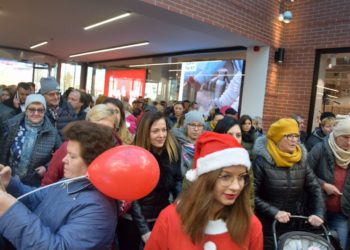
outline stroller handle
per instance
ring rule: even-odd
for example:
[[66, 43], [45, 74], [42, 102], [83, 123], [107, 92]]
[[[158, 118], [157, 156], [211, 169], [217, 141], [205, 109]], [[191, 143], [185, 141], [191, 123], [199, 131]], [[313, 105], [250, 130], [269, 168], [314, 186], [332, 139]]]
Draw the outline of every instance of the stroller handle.
[[[278, 245], [277, 239], [276, 228], [276, 224], [279, 222], [275, 219], [272, 224], [272, 230], [274, 243], [276, 250]], [[321, 227], [323, 231], [327, 241], [330, 243], [331, 242], [329, 237], [328, 232], [325, 226], [323, 224], [319, 226]], [[291, 219], [295, 219], [308, 220], [308, 218], [307, 216], [297, 215], [291, 215], [290, 217]]]

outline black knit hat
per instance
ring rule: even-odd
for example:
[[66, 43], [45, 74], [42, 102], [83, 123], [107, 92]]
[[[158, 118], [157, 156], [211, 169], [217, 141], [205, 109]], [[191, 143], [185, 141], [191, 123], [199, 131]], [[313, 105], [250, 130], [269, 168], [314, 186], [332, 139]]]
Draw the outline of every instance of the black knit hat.
[[331, 112], [323, 112], [320, 117], [320, 121], [321, 121], [325, 118], [330, 117], [336, 118], [335, 114], [334, 114]]

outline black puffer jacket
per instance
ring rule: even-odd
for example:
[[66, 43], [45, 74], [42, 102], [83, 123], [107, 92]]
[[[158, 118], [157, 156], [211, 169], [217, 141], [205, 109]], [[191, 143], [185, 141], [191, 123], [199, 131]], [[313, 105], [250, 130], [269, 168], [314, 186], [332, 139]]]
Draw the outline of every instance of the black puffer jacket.
[[[326, 182], [334, 185], [334, 174], [335, 158], [329, 145], [328, 140], [328, 135], [322, 142], [316, 145], [309, 153], [308, 157], [308, 161], [310, 166], [313, 170], [318, 178], [320, 183]], [[350, 216], [350, 165], [347, 170], [346, 180], [343, 189], [340, 191], [344, 194], [341, 197], [341, 210], [344, 215], [349, 218]]]
[[[266, 145], [267, 140], [265, 136], [256, 139], [254, 151], [257, 157], [253, 165], [255, 197], [255, 209], [258, 217], [273, 220], [279, 210], [286, 211], [293, 214], [316, 215], [322, 218], [324, 217], [324, 202], [320, 186], [315, 175], [307, 163], [307, 154], [306, 150], [302, 145], [302, 160], [291, 167], [277, 167], [273, 159], [267, 150]], [[308, 194], [308, 204], [303, 204], [303, 194]]]
[[182, 179], [180, 167], [181, 160], [179, 155], [179, 161], [169, 163], [168, 153], [165, 150], [159, 155], [156, 153], [151, 152], [158, 162], [160, 169], [160, 178], [158, 183], [155, 189], [149, 194], [143, 198], [133, 202], [130, 213], [138, 228], [141, 235], [151, 231], [147, 222], [151, 220], [155, 221], [162, 209], [163, 209], [170, 204], [169, 199], [171, 193], [175, 199], [179, 191], [178, 187], [181, 187]]

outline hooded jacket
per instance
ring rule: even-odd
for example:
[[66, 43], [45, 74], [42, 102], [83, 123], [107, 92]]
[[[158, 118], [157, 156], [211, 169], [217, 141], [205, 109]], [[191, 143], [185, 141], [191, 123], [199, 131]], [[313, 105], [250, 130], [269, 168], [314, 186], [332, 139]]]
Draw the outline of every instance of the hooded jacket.
[[[305, 148], [301, 144], [302, 152], [302, 159], [291, 167], [277, 167], [266, 147], [267, 139], [265, 135], [256, 140], [254, 148], [254, 152], [256, 155], [256, 159], [253, 165], [255, 196], [255, 209], [259, 218], [264, 217], [273, 220], [278, 211], [286, 211], [292, 214], [311, 215], [316, 215], [323, 218], [324, 216], [325, 207], [321, 189], [316, 176], [308, 165], [307, 160], [307, 153]], [[308, 204], [303, 203], [303, 194], [308, 195]]]

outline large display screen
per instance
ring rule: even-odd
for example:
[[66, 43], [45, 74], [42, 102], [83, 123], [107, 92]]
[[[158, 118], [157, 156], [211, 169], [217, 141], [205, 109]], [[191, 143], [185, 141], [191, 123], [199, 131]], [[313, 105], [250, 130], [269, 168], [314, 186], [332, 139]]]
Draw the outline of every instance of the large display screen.
[[222, 61], [212, 61], [190, 62], [183, 63], [182, 65], [180, 85], [180, 99], [185, 100], [196, 101], [200, 109], [207, 112], [213, 107], [217, 107], [220, 108], [224, 106], [229, 106], [238, 111], [239, 109], [239, 103], [242, 79], [242, 73], [244, 62], [244, 60], [224, 60]]

